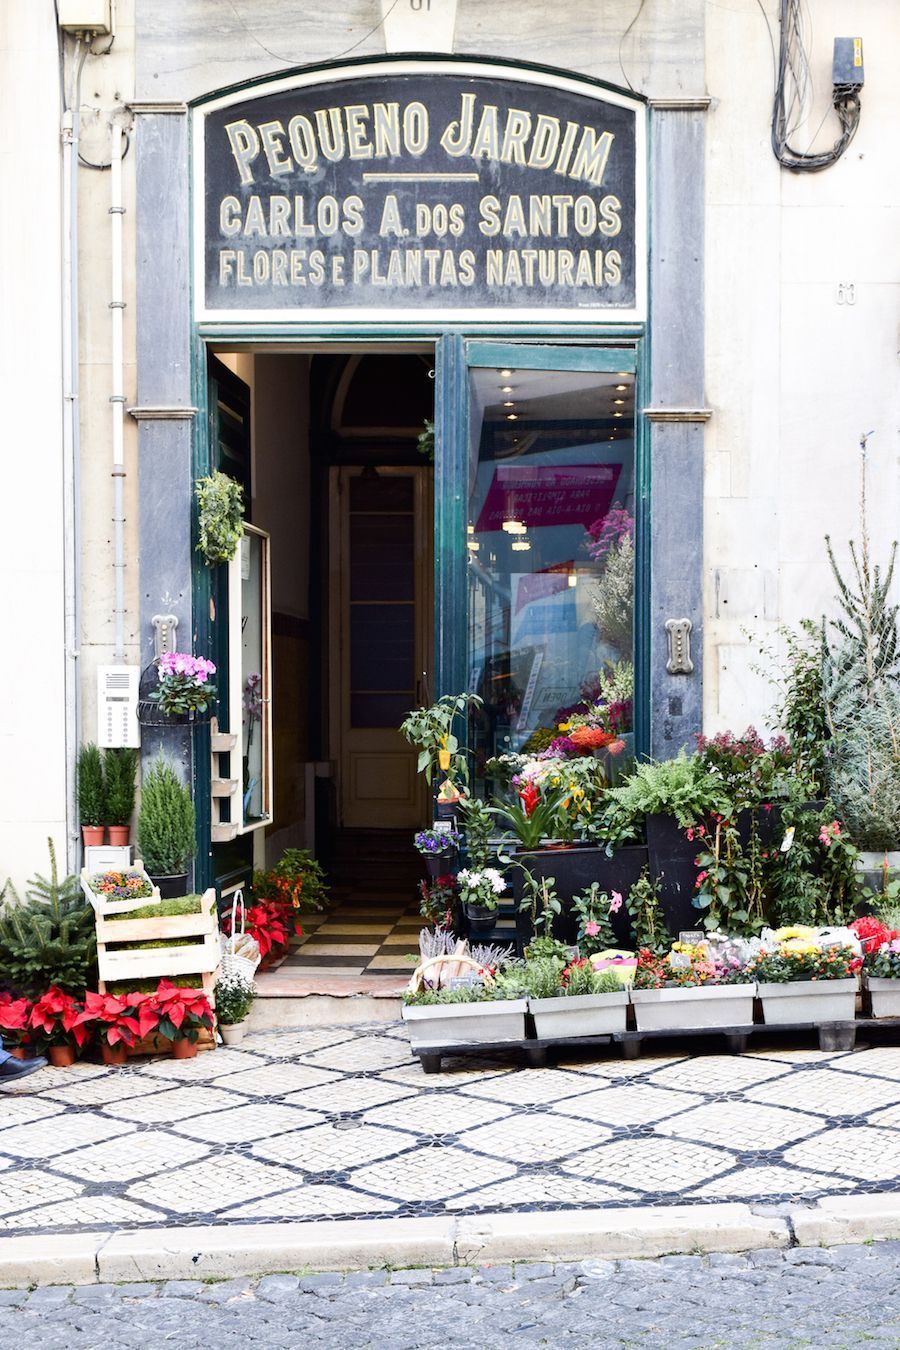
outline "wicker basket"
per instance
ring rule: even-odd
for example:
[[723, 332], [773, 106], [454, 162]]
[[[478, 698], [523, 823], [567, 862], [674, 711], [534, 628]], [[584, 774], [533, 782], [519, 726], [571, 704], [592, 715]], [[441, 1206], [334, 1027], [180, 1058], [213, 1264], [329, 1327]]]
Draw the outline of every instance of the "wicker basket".
[[[246, 983], [251, 983], [261, 960], [261, 953], [256, 939], [245, 931], [245, 905], [241, 888], [234, 893], [231, 912], [231, 935], [220, 933], [221, 961], [221, 977], [235, 976]], [[237, 931], [237, 921], [238, 905], [240, 914], [240, 932]]]

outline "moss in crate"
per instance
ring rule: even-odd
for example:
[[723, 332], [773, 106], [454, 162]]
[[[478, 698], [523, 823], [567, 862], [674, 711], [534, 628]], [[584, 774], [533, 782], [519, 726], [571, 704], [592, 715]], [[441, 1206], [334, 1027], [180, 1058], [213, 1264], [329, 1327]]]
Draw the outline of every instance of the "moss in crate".
[[187, 936], [165, 939], [153, 939], [107, 944], [116, 954], [134, 951], [188, 947], [193, 945], [202, 946], [206, 940], [203, 935], [191, 935]]
[[[155, 993], [159, 987], [160, 977], [136, 981], [115, 981], [107, 982], [106, 988], [108, 993], [118, 996], [134, 992], [146, 994]], [[170, 977], [170, 982], [176, 986], [182, 988], [201, 989], [203, 985], [203, 979], [202, 975], [188, 974]]]
[[198, 894], [161, 900], [158, 904], [146, 905], [125, 913], [119, 913], [106, 916], [110, 920], [134, 920], [148, 918], [162, 918], [198, 914], [202, 912], [202, 896]]

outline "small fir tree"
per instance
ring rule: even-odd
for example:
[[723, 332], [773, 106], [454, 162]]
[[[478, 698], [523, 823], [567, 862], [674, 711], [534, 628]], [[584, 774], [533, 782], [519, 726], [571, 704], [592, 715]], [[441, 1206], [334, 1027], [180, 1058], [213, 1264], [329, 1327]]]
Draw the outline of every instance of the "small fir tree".
[[186, 871], [188, 861], [193, 855], [195, 843], [195, 812], [188, 789], [181, 784], [172, 764], [161, 757], [151, 767], [144, 778], [138, 828], [138, 843], [145, 869], [154, 876], [177, 875]]
[[105, 758], [106, 782], [106, 823], [115, 826], [127, 826], [130, 822], [134, 809], [135, 799], [135, 782], [137, 763], [137, 750], [130, 748], [115, 748], [107, 751]]
[[32, 997], [41, 996], [52, 984], [73, 995], [80, 995], [93, 981], [96, 953], [95, 921], [93, 909], [84, 897], [77, 877], [69, 876], [60, 881], [52, 838], [48, 840], [50, 859], [50, 879], [39, 874], [29, 881], [24, 900], [20, 897], [11, 881], [6, 882], [0, 897], [0, 959], [0, 977], [19, 993]]
[[77, 762], [77, 777], [80, 823], [89, 826], [99, 826], [106, 823], [106, 792], [102, 758], [96, 743], [86, 743], [80, 749]]

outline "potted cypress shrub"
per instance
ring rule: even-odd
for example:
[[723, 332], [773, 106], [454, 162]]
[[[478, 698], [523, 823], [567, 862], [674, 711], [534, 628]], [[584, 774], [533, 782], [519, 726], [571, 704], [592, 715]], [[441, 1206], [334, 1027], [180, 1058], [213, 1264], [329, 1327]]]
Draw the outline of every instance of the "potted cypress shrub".
[[144, 777], [138, 827], [138, 843], [145, 869], [164, 899], [186, 894], [188, 864], [193, 855], [195, 846], [195, 812], [189, 791], [180, 781], [171, 762], [159, 757]]
[[137, 764], [137, 750], [124, 747], [108, 749], [105, 756], [106, 786], [106, 808], [105, 815], [110, 845], [123, 846], [129, 845], [130, 825], [135, 803], [135, 780]]
[[84, 847], [103, 845], [104, 841], [104, 826], [106, 818], [106, 791], [102, 759], [97, 744], [87, 742], [81, 746], [77, 761], [77, 780], [80, 823], [81, 823]]

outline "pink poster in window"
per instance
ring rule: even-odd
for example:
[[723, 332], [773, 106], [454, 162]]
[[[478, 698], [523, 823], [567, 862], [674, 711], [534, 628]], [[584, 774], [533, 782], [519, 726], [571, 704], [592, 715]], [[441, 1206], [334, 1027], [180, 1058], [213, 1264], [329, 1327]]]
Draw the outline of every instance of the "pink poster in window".
[[577, 524], [587, 527], [607, 514], [610, 508], [622, 466], [616, 463], [595, 465], [583, 464], [547, 466], [501, 465], [496, 468], [476, 525], [477, 533], [501, 530], [504, 521], [512, 519], [523, 523], [530, 528]]

